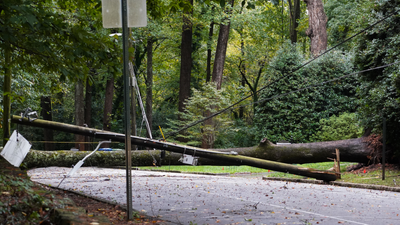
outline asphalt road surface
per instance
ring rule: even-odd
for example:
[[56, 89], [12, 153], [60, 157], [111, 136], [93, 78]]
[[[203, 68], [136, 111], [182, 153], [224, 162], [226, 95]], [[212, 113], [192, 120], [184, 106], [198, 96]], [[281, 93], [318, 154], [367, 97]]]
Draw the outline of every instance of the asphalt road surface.
[[[174, 224], [329, 224], [365, 224], [378, 225], [391, 224], [395, 225], [400, 224], [400, 193], [331, 186], [263, 180], [261, 176], [257, 177], [235, 177], [140, 171], [132, 170], [133, 208], [152, 216], [157, 216]], [[67, 178], [61, 183], [60, 188], [82, 192], [89, 195], [115, 202], [122, 205], [126, 204], [126, 170], [89, 167], [82, 167], [73, 177]], [[70, 169], [61, 167], [36, 168], [28, 172], [32, 180], [46, 185], [57, 186]]]

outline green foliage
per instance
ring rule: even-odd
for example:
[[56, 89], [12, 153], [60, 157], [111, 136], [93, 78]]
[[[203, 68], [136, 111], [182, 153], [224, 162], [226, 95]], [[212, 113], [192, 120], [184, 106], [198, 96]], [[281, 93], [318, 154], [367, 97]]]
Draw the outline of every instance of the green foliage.
[[313, 136], [312, 141], [328, 141], [343, 140], [348, 139], [357, 138], [361, 136], [363, 132], [363, 128], [359, 126], [357, 119], [356, 113], [343, 113], [338, 116], [333, 115], [328, 119], [321, 119], [319, 122], [320, 126], [320, 130]]
[[5, 175], [0, 174], [0, 183], [2, 184], [0, 187], [0, 193], [2, 193], [0, 204], [0, 224], [38, 224], [46, 219], [41, 216], [39, 212], [43, 210], [49, 210], [54, 207], [54, 205], [51, 200], [44, 197], [35, 192], [32, 188], [35, 185], [29, 180], [17, 177]]
[[[324, 2], [324, 9], [328, 18], [327, 27], [328, 39], [329, 45], [336, 45], [355, 34], [361, 30], [367, 27], [368, 16], [372, 10], [371, 8], [373, 7], [374, 1], [364, 0], [332, 0]], [[352, 50], [356, 44], [353, 40], [337, 47], [342, 50], [352, 51]]]
[[[220, 110], [229, 106], [231, 101], [229, 93], [223, 89], [217, 90], [214, 83], [210, 82], [201, 86], [201, 90], [192, 88], [193, 93], [192, 95], [185, 104], [185, 111], [182, 113], [178, 113], [185, 123], [183, 125], [181, 120], [171, 121], [171, 127], [174, 131], [179, 128], [205, 118], [208, 112], [211, 114], [218, 112]], [[225, 114], [221, 114], [217, 117], [214, 117], [212, 125], [206, 125], [194, 126], [186, 130], [185, 134], [178, 135], [178, 137], [182, 137], [191, 140], [186, 144], [190, 145], [199, 146], [201, 143], [203, 135], [210, 135], [213, 137], [217, 136], [219, 132], [231, 124], [229, 120], [229, 115]], [[170, 131], [170, 129], [166, 129], [166, 133]]]
[[214, 144], [214, 148], [229, 148], [248, 147], [257, 145], [258, 141], [256, 134], [257, 134], [257, 130], [255, 126], [249, 125], [243, 120], [237, 119], [232, 125], [228, 127], [224, 130], [221, 130], [217, 136]]
[[[281, 140], [291, 140], [295, 142], [309, 142], [312, 136], [318, 128], [320, 119], [329, 117], [347, 111], [351, 112], [355, 110], [355, 89], [357, 82], [353, 76], [345, 79], [330, 83], [325, 84], [321, 87], [308, 89], [270, 100], [262, 102], [256, 107], [255, 122], [258, 131], [259, 139], [266, 137], [273, 142]], [[352, 55], [337, 51], [331, 53], [316, 60], [312, 64], [273, 84], [262, 91], [260, 95], [260, 99], [264, 99], [286, 93], [318, 83], [345, 75], [352, 71]], [[278, 51], [276, 56], [270, 64], [270, 68], [265, 79], [270, 83], [290, 73], [297, 68], [305, 61], [304, 57], [299, 51], [295, 44], [286, 43], [281, 50]]]
[[[379, 134], [382, 130], [382, 123], [383, 117], [387, 117], [387, 132], [388, 138], [387, 142], [398, 149], [400, 146], [400, 141], [398, 137], [400, 132], [400, 66], [397, 64], [386, 68], [363, 73], [360, 76], [361, 83], [360, 87], [357, 91], [360, 106], [359, 111], [362, 126], [372, 128]], [[400, 52], [399, 48], [400, 40], [400, 17], [397, 15], [389, 18], [370, 29], [362, 36], [358, 39], [357, 46], [356, 64], [360, 70], [362, 70], [400, 61]], [[400, 1], [394, 0], [386, 1], [375, 2], [372, 12], [365, 20], [370, 25], [399, 9], [399, 5]]]

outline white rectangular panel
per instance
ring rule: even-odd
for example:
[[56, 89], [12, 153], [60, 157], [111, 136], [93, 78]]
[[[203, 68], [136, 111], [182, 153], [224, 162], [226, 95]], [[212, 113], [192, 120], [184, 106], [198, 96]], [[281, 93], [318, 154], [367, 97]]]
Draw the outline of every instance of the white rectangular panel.
[[[122, 26], [121, 2], [122, 0], [102, 0], [102, 6], [103, 28], [121, 28]], [[146, 0], [127, 0], [128, 9], [128, 27], [142, 27], [147, 26], [147, 17]]]

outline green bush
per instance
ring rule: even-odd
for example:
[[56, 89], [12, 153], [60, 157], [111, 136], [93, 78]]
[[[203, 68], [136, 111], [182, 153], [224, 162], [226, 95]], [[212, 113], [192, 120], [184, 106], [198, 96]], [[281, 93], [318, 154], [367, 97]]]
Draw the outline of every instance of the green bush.
[[320, 125], [320, 130], [313, 136], [312, 141], [328, 141], [343, 140], [348, 139], [357, 138], [361, 136], [363, 131], [363, 128], [359, 126], [356, 117], [356, 113], [343, 113], [338, 116], [333, 115], [328, 119], [322, 119], [319, 121]]
[[[337, 115], [341, 112], [354, 112], [356, 108], [355, 99], [355, 90], [358, 83], [355, 77], [348, 77], [348, 78], [325, 84], [321, 87], [308, 89], [263, 102], [256, 106], [255, 119], [255, 125], [257, 129], [258, 139], [267, 137], [270, 141], [275, 142], [282, 140], [291, 140], [297, 143], [304, 142], [310, 142], [312, 137], [320, 126], [319, 121], [324, 118], [328, 118], [333, 115]], [[352, 55], [339, 51], [334, 51], [316, 60], [309, 65], [295, 72], [289, 76], [271, 85], [260, 93], [260, 99], [265, 99], [287, 93], [345, 75], [352, 72]], [[262, 85], [264, 86], [271, 82], [289, 74], [305, 62], [306, 58], [301, 54], [296, 45], [286, 43], [271, 62], [265, 79], [268, 83]]]
[[[218, 111], [227, 107], [231, 104], [230, 94], [224, 89], [217, 90], [214, 83], [211, 82], [201, 85], [200, 89], [192, 89], [193, 94], [185, 103], [185, 109], [183, 113], [177, 112], [184, 121], [176, 120], [169, 120], [169, 124], [170, 128], [165, 128], [165, 133], [172, 132], [192, 123], [205, 118], [207, 114], [207, 110], [211, 114], [218, 112]], [[211, 147], [214, 143], [215, 137], [218, 136], [220, 131], [225, 129], [232, 124], [230, 118], [230, 114], [224, 113], [213, 118], [213, 125], [206, 125], [203, 123], [193, 126], [185, 130], [185, 132], [177, 135], [177, 137], [183, 138], [190, 141], [185, 144], [195, 146], [201, 146], [203, 136], [210, 136], [209, 140]], [[172, 140], [169, 137], [168, 141], [179, 142], [176, 140]]]
[[214, 148], [231, 148], [248, 147], [257, 145], [259, 141], [256, 137], [257, 130], [254, 126], [248, 125], [244, 120], [237, 119], [232, 126], [229, 127], [224, 130], [221, 130], [217, 136], [214, 144]]
[[[400, 134], [400, 65], [396, 64], [389, 67], [365, 72], [360, 74], [361, 85], [357, 92], [359, 99], [359, 105], [358, 112], [362, 126], [372, 128], [374, 133], [382, 133], [382, 121], [385, 116], [387, 120], [387, 143], [393, 148], [395, 153], [400, 157], [400, 139], [398, 138]], [[367, 31], [357, 39], [356, 64], [360, 70], [364, 70], [400, 61], [400, 16], [391, 16], [382, 23], [380, 23]], [[383, 18], [390, 15], [394, 11], [399, 10], [400, 0], [390, 0], [388, 1], [376, 1], [373, 6], [369, 15], [365, 17], [365, 21], [370, 25]]]

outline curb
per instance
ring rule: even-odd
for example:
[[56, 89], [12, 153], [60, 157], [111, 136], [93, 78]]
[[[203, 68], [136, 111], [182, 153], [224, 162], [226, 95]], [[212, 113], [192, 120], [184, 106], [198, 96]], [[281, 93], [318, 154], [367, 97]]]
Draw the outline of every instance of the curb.
[[341, 182], [334, 181], [326, 182], [319, 180], [299, 179], [291, 178], [287, 178], [267, 177], [263, 176], [262, 178], [263, 180], [280, 181], [296, 182], [301, 183], [321, 184], [326, 185], [340, 186], [344, 187], [357, 188], [368, 189], [384, 191], [400, 192], [400, 187], [392, 187], [380, 185], [360, 184], [355, 183]]

